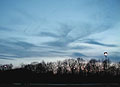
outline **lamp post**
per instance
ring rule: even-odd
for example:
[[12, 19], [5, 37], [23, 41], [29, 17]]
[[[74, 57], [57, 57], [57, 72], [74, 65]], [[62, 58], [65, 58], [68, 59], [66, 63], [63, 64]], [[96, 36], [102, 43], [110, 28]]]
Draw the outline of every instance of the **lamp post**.
[[107, 62], [106, 67], [108, 70], [108, 66], [109, 60], [107, 56], [108, 56], [108, 52], [106, 50], [104, 53], [106, 64]]
[[106, 50], [104, 53], [105, 59], [107, 59], [108, 52], [107, 54]]

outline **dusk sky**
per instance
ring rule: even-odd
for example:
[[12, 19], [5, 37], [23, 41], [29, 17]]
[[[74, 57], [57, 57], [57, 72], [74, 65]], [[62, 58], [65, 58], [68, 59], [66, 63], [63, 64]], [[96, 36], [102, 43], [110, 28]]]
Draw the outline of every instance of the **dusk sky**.
[[104, 58], [104, 54], [103, 56], [104, 51], [108, 51], [108, 56], [111, 60], [116, 61], [120, 60], [120, 0], [0, 0], [0, 64], [11, 63], [17, 64], [20, 63], [26, 63], [34, 61], [45, 60], [57, 60], [67, 58], [74, 58], [81, 57], [86, 59], [95, 58], [100, 59]]

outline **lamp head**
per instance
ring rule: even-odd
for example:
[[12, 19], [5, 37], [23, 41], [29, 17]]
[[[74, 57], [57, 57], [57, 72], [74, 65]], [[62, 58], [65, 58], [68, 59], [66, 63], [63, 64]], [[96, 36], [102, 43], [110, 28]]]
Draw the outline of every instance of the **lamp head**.
[[107, 56], [108, 54], [106, 50], [104, 53], [104, 56]]

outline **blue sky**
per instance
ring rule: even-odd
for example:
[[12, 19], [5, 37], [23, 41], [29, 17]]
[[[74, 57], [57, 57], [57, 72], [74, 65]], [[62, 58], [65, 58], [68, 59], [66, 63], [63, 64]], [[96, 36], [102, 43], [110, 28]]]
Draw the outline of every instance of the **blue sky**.
[[73, 57], [74, 58], [80, 57], [87, 58], [100, 58], [100, 59], [104, 58], [103, 53], [104, 51], [108, 51], [109, 55], [109, 59], [110, 58], [115, 61], [120, 60], [120, 33], [119, 35], [120, 30], [120, 1], [118, 0], [0, 0], [0, 63], [16, 62], [17, 60], [19, 64], [20, 61], [24, 62], [29, 60], [33, 61], [43, 59], [49, 59], [53, 60], [57, 59]]

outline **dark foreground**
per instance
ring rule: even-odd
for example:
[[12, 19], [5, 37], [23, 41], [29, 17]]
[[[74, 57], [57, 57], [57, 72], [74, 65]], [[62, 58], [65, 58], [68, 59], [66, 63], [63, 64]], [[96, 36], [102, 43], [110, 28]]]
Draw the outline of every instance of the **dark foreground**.
[[43, 73], [45, 74], [32, 72], [31, 71], [18, 69], [19, 70], [16, 70], [0, 72], [0, 87], [120, 87], [120, 76], [115, 76], [107, 74], [100, 75], [98, 74], [88, 74], [88, 76], [86, 76], [79, 74], [58, 74], [54, 75], [51, 73]]
[[0, 87], [120, 87], [120, 84], [118, 83], [95, 83], [81, 84], [46, 84], [32, 83], [23, 84], [21, 83], [16, 83], [8, 84], [2, 83], [1, 85], [0, 83]]
[[[90, 61], [89, 63], [85, 65], [85, 67], [78, 62], [72, 62], [74, 63], [70, 66], [65, 66], [67, 65], [62, 66], [58, 64], [57, 69], [56, 68], [54, 64], [52, 67], [52, 69], [49, 67], [51, 64], [40, 63], [36, 65], [27, 65], [23, 67], [15, 69], [9, 68], [9, 66], [5, 65], [1, 66], [2, 67], [0, 71], [0, 87], [120, 87], [120, 62], [119, 64], [119, 68], [114, 67], [116, 66], [105, 67], [107, 66], [102, 66], [103, 68], [102, 70], [98, 68], [100, 68], [101, 67], [97, 67], [97, 65], [93, 62]], [[77, 64], [77, 68], [76, 66]], [[6, 68], [7, 66], [8, 68]], [[66, 62], [65, 63], [66, 65]]]

